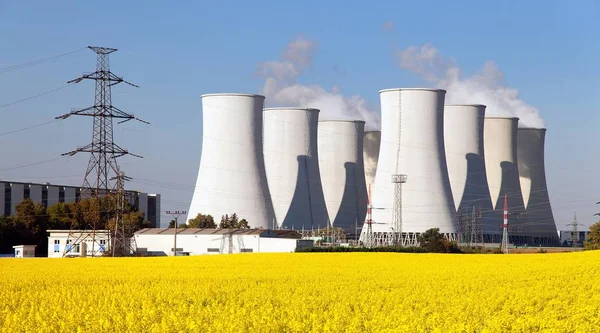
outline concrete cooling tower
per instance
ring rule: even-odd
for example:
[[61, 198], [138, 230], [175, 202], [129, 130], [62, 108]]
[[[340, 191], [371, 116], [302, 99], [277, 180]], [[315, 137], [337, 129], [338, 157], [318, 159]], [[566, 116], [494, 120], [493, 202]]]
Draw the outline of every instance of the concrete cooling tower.
[[503, 219], [504, 201], [504, 195], [508, 194], [509, 226], [509, 232], [511, 240], [519, 242], [521, 236], [525, 236], [524, 228], [527, 224], [520, 184], [517, 163], [517, 138], [518, 118], [510, 117], [485, 117], [484, 138], [486, 172], [491, 199], [494, 211], [492, 214], [493, 218], [494, 232], [501, 235], [501, 227]]
[[365, 169], [365, 177], [367, 186], [374, 183], [377, 167], [379, 157], [379, 153], [381, 138], [381, 131], [368, 131], [364, 133], [363, 144], [363, 157]]
[[343, 228], [346, 234], [356, 235], [362, 226], [366, 216], [367, 200], [367, 191], [365, 183], [365, 172], [363, 162], [363, 140], [365, 121], [333, 121], [320, 121], [318, 127], [318, 141], [319, 167], [327, 211], [333, 226]]
[[208, 94], [202, 96], [203, 134], [201, 157], [196, 186], [188, 214], [188, 220], [195, 217], [198, 213], [211, 214], [218, 223], [222, 215], [236, 213], [241, 218], [246, 219], [252, 228], [267, 228], [271, 227], [274, 216], [264, 168], [262, 137], [262, 113], [264, 96], [243, 94]]
[[547, 242], [551, 242], [557, 238], [557, 231], [550, 203], [546, 181], [545, 173], [544, 146], [546, 129], [524, 128], [519, 128], [517, 132], [518, 141], [517, 144], [518, 168], [522, 193], [529, 225], [524, 228], [524, 233], [534, 235], [533, 242], [542, 244]]
[[456, 213], [449, 182], [444, 149], [443, 120], [445, 91], [437, 89], [416, 89], [389, 89], [380, 91], [382, 117], [381, 146], [375, 182], [372, 188], [373, 222], [372, 226], [376, 241], [380, 233], [389, 233], [393, 229], [394, 185], [391, 181], [393, 174], [403, 174], [407, 176], [406, 182], [402, 184], [401, 207], [402, 229], [404, 236], [410, 239], [409, 244], [414, 244], [417, 234], [422, 233], [431, 228], [439, 228], [441, 233], [446, 234], [453, 239], [456, 235]]
[[471, 214], [473, 210], [482, 212], [483, 234], [488, 235], [497, 228], [489, 217], [492, 207], [486, 174], [484, 155], [484, 121], [486, 105], [446, 105], [444, 111], [444, 140], [449, 179], [456, 209], [463, 216]]
[[263, 111], [264, 119], [264, 157], [268, 183], [278, 227], [295, 230], [327, 227], [329, 223], [322, 187], [318, 161], [317, 132], [319, 110], [315, 109], [293, 108], [268, 108]]

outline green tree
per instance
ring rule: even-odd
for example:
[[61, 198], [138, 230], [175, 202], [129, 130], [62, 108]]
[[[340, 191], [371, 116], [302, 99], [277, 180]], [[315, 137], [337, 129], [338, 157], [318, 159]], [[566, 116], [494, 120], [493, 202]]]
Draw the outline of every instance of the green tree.
[[433, 228], [429, 229], [418, 237], [418, 241], [421, 247], [427, 250], [427, 252], [438, 253], [457, 253], [461, 251], [456, 244], [449, 241], [439, 232], [439, 228]]
[[47, 254], [47, 236], [46, 234], [48, 218], [45, 207], [41, 204], [32, 201], [32, 200], [28, 198], [16, 205], [15, 214], [13, 221], [18, 237], [19, 243], [37, 245], [36, 252], [39, 255], [43, 255]]
[[222, 216], [219, 226], [219, 228], [231, 228], [238, 229], [236, 228], [249, 229], [250, 227], [248, 221], [244, 219], [239, 220], [239, 219], [236, 213], [234, 213], [230, 216], [226, 215]]
[[59, 202], [48, 207], [47, 211], [48, 217], [48, 229], [54, 229], [65, 230], [70, 228], [72, 220], [72, 216], [73, 204], [69, 203]]
[[[184, 223], [180, 223], [179, 225], [178, 223], [178, 228], [182, 228], [183, 229], [188, 228], [188, 225]], [[175, 221], [174, 219], [170, 221], [168, 228], [174, 228], [175, 226]]]
[[590, 231], [587, 237], [587, 239], [584, 243], [585, 250], [600, 250], [600, 221], [590, 226]]
[[215, 222], [213, 217], [210, 215], [196, 214], [198, 215], [194, 218], [189, 220], [187, 224], [188, 228], [216, 228], [217, 226]]

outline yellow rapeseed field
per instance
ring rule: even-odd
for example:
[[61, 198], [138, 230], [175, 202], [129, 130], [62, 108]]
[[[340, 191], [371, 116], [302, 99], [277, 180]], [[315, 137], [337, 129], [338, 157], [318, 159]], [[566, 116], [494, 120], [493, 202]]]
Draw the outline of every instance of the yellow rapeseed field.
[[497, 255], [396, 254], [392, 253], [248, 254], [191, 257], [135, 258], [43, 259], [0, 259], [0, 332], [319, 332], [600, 332], [600, 251], [577, 253]]

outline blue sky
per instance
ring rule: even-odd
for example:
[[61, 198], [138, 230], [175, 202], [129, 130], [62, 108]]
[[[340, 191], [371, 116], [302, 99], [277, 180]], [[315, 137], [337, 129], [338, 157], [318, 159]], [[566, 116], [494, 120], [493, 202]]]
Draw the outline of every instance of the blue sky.
[[[232, 1], [208, 2], [177, 1], [32, 2], [5, 0], [0, 2], [0, 68], [22, 63], [92, 45], [115, 47], [120, 50], [111, 56], [111, 70], [140, 85], [139, 89], [121, 85], [113, 88], [113, 104], [152, 123], [148, 125], [130, 123], [117, 126], [114, 138], [120, 145], [146, 157], [142, 160], [126, 157], [120, 160], [125, 171], [137, 181], [130, 183], [131, 188], [163, 194], [162, 209], [187, 209], [196, 177], [201, 141], [200, 94], [215, 92], [259, 92], [264, 82], [254, 74], [260, 62], [277, 59], [288, 42], [301, 34], [318, 44], [314, 62], [297, 81], [326, 87], [339, 86], [344, 95], [359, 94], [374, 110], [379, 108], [378, 90], [391, 87], [424, 86], [422, 78], [397, 67], [395, 52], [410, 46], [431, 43], [445, 56], [453, 58], [467, 74], [478, 71], [487, 60], [493, 60], [504, 74], [506, 84], [519, 90], [521, 98], [540, 110], [548, 129], [546, 148], [547, 175], [554, 212], [559, 226], [569, 222], [574, 211], [578, 213], [580, 223], [588, 225], [594, 222], [595, 202], [600, 200], [596, 126], [600, 107], [600, 67], [598, 63], [600, 6], [597, 1], [513, 1], [493, 2], [471, 1], [381, 1], [375, 2], [353, 1], [338, 2]], [[93, 83], [83, 82], [48, 95], [0, 109], [0, 178], [80, 185], [89, 156], [83, 155], [54, 162], [9, 170], [5, 169], [52, 159], [91, 140], [91, 120], [79, 117], [7, 135], [3, 133], [50, 121], [53, 117], [93, 103]], [[23, 69], [0, 73], [0, 105], [58, 88], [82, 73], [95, 70], [95, 55], [88, 49], [59, 59]], [[394, 29], [382, 29], [390, 21]]]

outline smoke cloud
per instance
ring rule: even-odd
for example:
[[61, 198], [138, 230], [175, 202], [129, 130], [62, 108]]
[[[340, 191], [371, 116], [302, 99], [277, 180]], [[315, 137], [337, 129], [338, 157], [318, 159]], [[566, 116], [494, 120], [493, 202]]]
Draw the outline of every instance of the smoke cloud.
[[257, 74], [265, 79], [261, 93], [266, 96], [266, 103], [271, 106], [275, 105], [308, 108], [316, 108], [321, 110], [319, 120], [365, 120], [366, 129], [373, 130], [380, 129], [380, 116], [367, 106], [366, 100], [356, 94], [348, 97], [341, 94], [341, 90], [337, 85], [328, 90], [316, 84], [306, 85], [297, 83], [297, 79], [309, 68], [314, 59], [317, 43], [302, 36], [300, 36], [288, 43], [283, 51], [279, 60], [260, 63], [258, 67]]
[[452, 60], [448, 60], [434, 47], [430, 44], [419, 46], [411, 46], [397, 53], [398, 64], [401, 68], [411, 71], [420, 76], [437, 88], [446, 89], [446, 104], [486, 104], [486, 116], [512, 116], [520, 118], [519, 127], [544, 127], [544, 122], [540, 115], [539, 110], [519, 98], [518, 90], [504, 85], [504, 75], [493, 61], [486, 62], [481, 70], [470, 76], [464, 78], [461, 68]]

